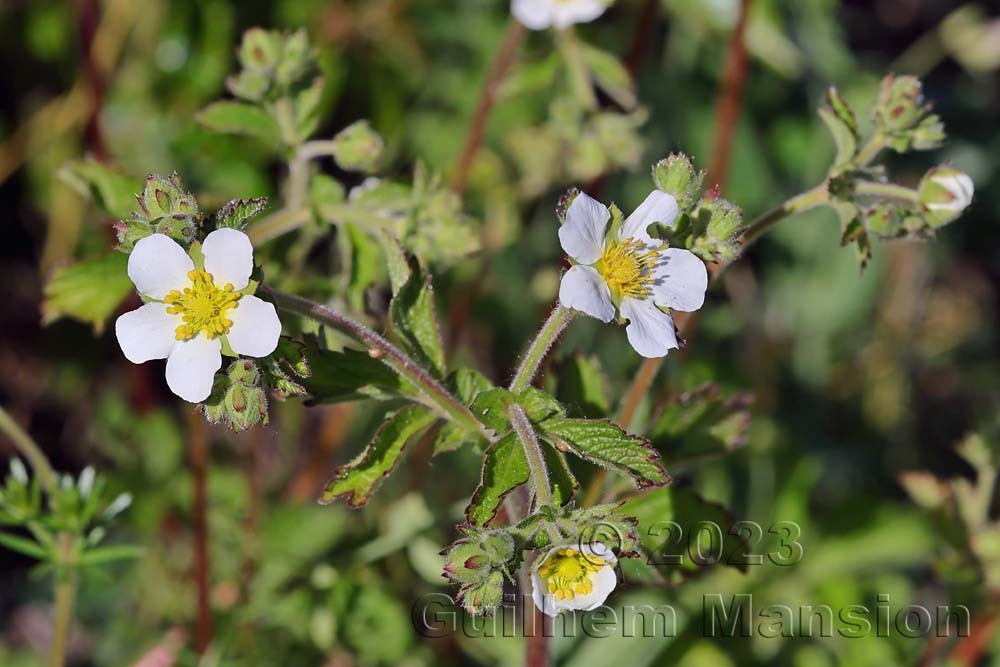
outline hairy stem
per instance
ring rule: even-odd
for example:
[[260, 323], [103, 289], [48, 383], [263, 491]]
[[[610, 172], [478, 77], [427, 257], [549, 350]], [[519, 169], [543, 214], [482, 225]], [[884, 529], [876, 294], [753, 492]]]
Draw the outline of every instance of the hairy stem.
[[910, 205], [920, 205], [920, 198], [919, 194], [916, 190], [895, 184], [866, 181], [858, 181], [855, 185], [855, 193], [863, 195], [869, 195], [886, 198], [894, 199]]
[[517, 434], [525, 453], [531, 474], [531, 483], [535, 490], [536, 502], [540, 506], [553, 504], [547, 468], [544, 458], [544, 454], [536, 433], [523, 407], [515, 403], [509, 407], [509, 415], [513, 429]]
[[516, 56], [517, 50], [525, 34], [525, 28], [515, 19], [511, 18], [505, 35], [488, 73], [482, 92], [470, 123], [462, 151], [457, 162], [451, 185], [454, 192], [460, 195], [464, 193], [472, 164], [484, 138], [488, 121], [496, 101], [498, 90]]
[[863, 167], [869, 164], [886, 146], [884, 137], [880, 133], [876, 132], [870, 139], [866, 145], [860, 150], [852, 162], [858, 167]]
[[478, 433], [488, 440], [492, 440], [492, 435], [467, 407], [456, 398], [436, 379], [425, 369], [401, 350], [373, 330], [321, 304], [268, 287], [261, 287], [260, 291], [272, 297], [279, 308], [308, 318], [342, 332], [367, 346], [370, 353], [408, 380], [419, 389], [427, 405], [444, 417], [471, 431]]
[[527, 349], [509, 387], [510, 391], [516, 394], [530, 386], [542, 362], [555, 341], [574, 317], [575, 312], [560, 305], [556, 305]]
[[10, 440], [28, 461], [43, 488], [51, 495], [56, 489], [56, 477], [53, 469], [47, 457], [42, 450], [27, 433], [13, 419], [6, 410], [0, 407], [0, 432], [7, 436]]

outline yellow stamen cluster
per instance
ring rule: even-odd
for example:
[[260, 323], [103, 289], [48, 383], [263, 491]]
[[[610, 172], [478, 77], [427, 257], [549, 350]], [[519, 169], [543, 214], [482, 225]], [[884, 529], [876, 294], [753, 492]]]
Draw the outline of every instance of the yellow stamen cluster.
[[562, 548], [549, 556], [539, 568], [537, 572], [546, 585], [548, 593], [558, 600], [571, 599], [578, 595], [586, 595], [593, 591], [592, 579], [594, 574], [607, 564], [606, 559], [571, 548]]
[[191, 281], [191, 285], [182, 291], [174, 290], [167, 294], [164, 300], [169, 305], [167, 312], [173, 314], [180, 314], [184, 323], [175, 329], [176, 340], [188, 340], [203, 332], [211, 339], [227, 333], [234, 323], [226, 317], [228, 311], [235, 307], [241, 296], [230, 283], [217, 287], [211, 274], [205, 271], [196, 269], [189, 272], [188, 277]]
[[596, 267], [607, 283], [613, 295], [619, 298], [626, 296], [641, 299], [647, 298], [650, 294], [649, 288], [653, 279], [653, 270], [659, 254], [656, 250], [645, 250], [641, 241], [637, 239], [631, 239], [623, 242], [611, 242], [606, 245], [604, 252]]

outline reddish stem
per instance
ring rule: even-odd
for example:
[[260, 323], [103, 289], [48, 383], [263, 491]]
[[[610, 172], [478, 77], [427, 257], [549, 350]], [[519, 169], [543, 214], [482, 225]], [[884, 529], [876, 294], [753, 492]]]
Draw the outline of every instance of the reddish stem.
[[471, 167], [484, 138], [488, 121], [495, 103], [499, 87], [513, 62], [519, 46], [525, 35], [525, 28], [512, 17], [509, 23], [506, 33], [488, 74], [485, 84], [469, 127], [464, 146], [457, 163], [451, 185], [454, 192], [462, 196], [466, 188]]
[[529, 600], [524, 603], [529, 606], [533, 614], [530, 634], [526, 634], [525, 667], [548, 667], [550, 661], [548, 637], [551, 633], [550, 628], [551, 619], [540, 611]]
[[208, 438], [207, 427], [202, 415], [194, 410], [189, 410], [187, 415], [188, 429], [189, 460], [193, 482], [193, 496], [192, 519], [194, 543], [194, 575], [197, 594], [197, 609], [195, 635], [195, 648], [199, 655], [203, 655], [211, 644], [213, 632], [210, 604], [210, 566], [208, 545], [209, 535], [207, 517], [208, 510], [207, 487], [208, 459]]
[[738, 123], [742, 100], [748, 69], [748, 57], [745, 41], [745, 36], [751, 0], [741, 0], [738, 20], [730, 38], [722, 85], [716, 104], [715, 142], [713, 147], [709, 177], [711, 182], [721, 185], [725, 182], [728, 172], [735, 132]]

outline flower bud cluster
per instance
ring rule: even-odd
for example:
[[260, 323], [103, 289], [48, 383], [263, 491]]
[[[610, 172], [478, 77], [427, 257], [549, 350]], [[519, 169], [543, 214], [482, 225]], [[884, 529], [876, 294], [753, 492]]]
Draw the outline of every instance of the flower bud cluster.
[[682, 213], [675, 226], [664, 233], [672, 246], [689, 249], [703, 260], [710, 262], [730, 261], [739, 254], [739, 235], [742, 230], [742, 212], [740, 208], [728, 200], [719, 196], [718, 188], [714, 187], [704, 191], [705, 172], [696, 170], [691, 160], [682, 153], [674, 153], [654, 165], [652, 172], [653, 181], [658, 189], [674, 196]]
[[238, 53], [238, 58], [243, 69], [227, 81], [228, 88], [235, 96], [254, 102], [274, 99], [308, 76], [313, 66], [313, 56], [306, 32], [302, 29], [291, 33], [252, 28], [245, 32]]
[[178, 175], [175, 173], [166, 178], [153, 174], [148, 175], [142, 193], [135, 196], [139, 207], [129, 220], [117, 222], [115, 226], [119, 251], [130, 252], [138, 241], [155, 233], [165, 234], [186, 247], [196, 240], [198, 231], [202, 224], [203, 216], [193, 195], [185, 190]]
[[443, 553], [447, 558], [443, 575], [454, 583], [460, 585], [459, 600], [469, 615], [491, 614], [502, 601], [504, 580], [507, 576], [507, 566], [515, 557], [515, 544], [513, 538], [505, 531], [491, 531], [473, 534], [452, 544]]
[[249, 359], [243, 358], [232, 361], [225, 374], [216, 376], [216, 383], [211, 395], [201, 406], [208, 421], [214, 424], [222, 424], [236, 432], [247, 430], [258, 424], [266, 425], [269, 421], [268, 404], [260, 370], [255, 362]]

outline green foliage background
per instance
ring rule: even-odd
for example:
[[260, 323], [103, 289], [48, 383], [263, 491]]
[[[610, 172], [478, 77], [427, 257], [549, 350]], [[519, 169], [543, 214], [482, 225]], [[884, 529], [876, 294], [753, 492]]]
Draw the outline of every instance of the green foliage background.
[[[691, 489], [765, 528], [789, 520], [801, 525], [804, 556], [795, 566], [706, 567], [682, 586], [619, 587], [612, 604], [672, 604], [681, 620], [676, 638], [559, 638], [552, 647], [559, 665], [906, 665], [953, 656], [955, 640], [890, 638], [762, 639], [702, 637], [702, 595], [752, 592], [756, 604], [875, 605], [876, 594], [889, 593], [894, 610], [912, 603], [967, 605], [977, 620], [994, 613], [997, 563], [969, 552], [978, 534], [962, 535], [934, 499], [915, 503], [900, 481], [906, 471], [929, 470], [939, 477], [985, 483], [997, 471], [962, 458], [955, 448], [973, 433], [995, 448], [1000, 369], [998, 350], [1000, 105], [997, 49], [978, 30], [998, 17], [946, 2], [892, 3], [756, 1], [748, 37], [752, 62], [725, 195], [752, 216], [823, 179], [835, 149], [814, 112], [830, 82], [858, 109], [868, 109], [885, 71], [919, 74], [951, 137], [946, 150], [906, 157], [897, 180], [914, 184], [931, 165], [950, 159], [977, 183], [973, 207], [933, 242], [884, 244], [862, 275], [851, 248], [839, 248], [839, 223], [827, 208], [793, 218], [756, 246], [711, 294], [687, 353], [671, 355], [640, 413], [710, 382], [755, 396], [744, 447], [724, 457], [692, 463], [664, 460], [679, 489]], [[509, 13], [503, 1], [164, 1], [38, 2], [0, 6], [0, 170], [4, 218], [0, 273], [0, 398], [65, 471], [95, 465], [136, 497], [111, 539], [147, 548], [139, 560], [118, 564], [83, 581], [74, 665], [132, 665], [176, 628], [189, 628], [195, 613], [190, 520], [192, 485], [184, 451], [189, 409], [166, 391], [159, 367], [128, 365], [109, 332], [42, 311], [42, 287], [57, 268], [105, 252], [113, 243], [112, 222], [67, 182], [64, 165], [87, 154], [111, 161], [138, 184], [146, 172], [179, 172], [207, 211], [237, 197], [272, 196], [283, 167], [260, 142], [210, 133], [194, 121], [195, 113], [222, 96], [240, 34], [247, 27], [308, 28], [327, 81], [319, 136], [327, 136], [364, 117], [386, 138], [386, 172], [406, 181], [419, 160], [433, 173], [449, 174]], [[419, 446], [364, 510], [314, 504], [328, 470], [356, 455], [382, 420], [384, 409], [363, 401], [308, 408], [291, 400], [272, 404], [272, 425], [260, 435], [213, 432], [209, 490], [216, 665], [519, 665], [524, 650], [520, 638], [420, 638], [409, 620], [417, 596], [450, 591], [441, 575], [444, 548], [478, 479], [481, 456], [467, 449], [433, 458]], [[530, 34], [489, 124], [485, 147], [473, 172], [466, 209], [481, 222], [481, 252], [435, 273], [436, 298], [453, 359], [475, 361], [497, 383], [510, 377], [516, 357], [555, 299], [561, 262], [554, 205], [565, 187], [590, 180], [573, 174], [575, 156], [525, 131], [546, 127], [552, 99], [536, 67], [553, 49], [548, 34]], [[647, 165], [678, 149], [707, 164], [725, 47], [737, 4], [662, 0], [638, 70], [638, 99], [647, 111], [639, 144], [618, 147], [623, 164], [605, 176], [605, 197], [630, 210], [650, 189]], [[36, 665], [49, 582], [30, 573], [31, 560], [0, 550], [0, 665]], [[601, 359], [614, 406], [639, 365], [622, 332], [580, 319], [570, 329], [552, 368], [571, 374], [575, 352]], [[601, 20], [580, 29], [589, 43], [625, 56], [644, 2], [620, 0]], [[337, 261], [336, 238], [328, 232], [301, 259], [315, 271], [282, 278], [314, 291]], [[297, 247], [282, 238], [264, 254], [264, 272], [281, 270]], [[260, 508], [251, 505], [244, 459], [252, 447], [259, 455]], [[85, 93], [91, 66], [104, 73], [96, 101]], [[97, 50], [82, 58], [81, 44], [95, 28]], [[176, 664], [199, 664], [184, 641]], [[330, 164], [324, 168], [353, 185], [362, 180]], [[988, 638], [986, 652], [1000, 660], [1000, 642]], [[774, 550], [769, 535], [756, 552]]]

